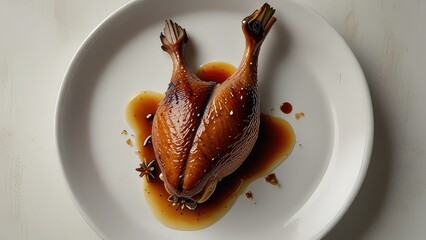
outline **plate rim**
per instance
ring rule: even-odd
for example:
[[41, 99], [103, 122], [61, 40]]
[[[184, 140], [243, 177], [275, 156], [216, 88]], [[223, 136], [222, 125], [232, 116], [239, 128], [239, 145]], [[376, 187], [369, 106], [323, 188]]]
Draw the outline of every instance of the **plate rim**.
[[68, 91], [68, 88], [71, 82], [70, 77], [71, 79], [75, 69], [77, 67], [79, 58], [86, 53], [92, 42], [96, 41], [96, 34], [108, 26], [109, 23], [114, 21], [114, 17], [124, 11], [141, 1], [142, 0], [132, 0], [118, 8], [109, 14], [98, 24], [95, 27], [84, 39], [75, 52], [70, 61], [61, 83], [57, 97], [54, 119], [54, 125], [56, 148], [58, 153], [61, 171], [61, 175], [66, 184], [67, 191], [74, 205], [84, 220], [93, 231], [102, 239], [109, 239], [98, 227], [82, 208], [78, 201], [74, 191], [72, 190], [64, 164], [64, 154], [61, 145], [60, 124], [62, 107], [65, 103]]
[[333, 230], [343, 217], [346, 214], [361, 190], [363, 184], [370, 164], [373, 147], [374, 139], [374, 132], [373, 109], [371, 103], [371, 110], [369, 109], [372, 115], [369, 115], [371, 120], [367, 120], [367, 122], [371, 122], [367, 127], [367, 134], [363, 156], [362, 162], [360, 168], [360, 170], [356, 179], [353, 187], [346, 199], [343, 205], [339, 211], [335, 216], [318, 234], [318, 238], [320, 239], [324, 237], [332, 230]]
[[[337, 37], [343, 42], [345, 47], [351, 54], [350, 54], [356, 65], [354, 67], [358, 71], [363, 78], [361, 82], [368, 97], [367, 101], [367, 105], [368, 109], [366, 109], [368, 119], [366, 119], [366, 138], [362, 162], [358, 174], [357, 178], [352, 189], [346, 199], [343, 205], [339, 211], [331, 221], [319, 232], [317, 237], [321, 239], [327, 235], [330, 231], [336, 227], [336, 226], [347, 212], [352, 205], [355, 199], [358, 195], [364, 182], [366, 176], [368, 171], [369, 166], [374, 145], [374, 112], [371, 94], [365, 74], [358, 60], [355, 55], [354, 51], [346, 40], [330, 22], [321, 14], [314, 8], [305, 1], [296, 2], [303, 6], [306, 10], [310, 11], [321, 18], [323, 22], [330, 26], [330, 27]], [[296, 0], [290, 0], [294, 2]]]

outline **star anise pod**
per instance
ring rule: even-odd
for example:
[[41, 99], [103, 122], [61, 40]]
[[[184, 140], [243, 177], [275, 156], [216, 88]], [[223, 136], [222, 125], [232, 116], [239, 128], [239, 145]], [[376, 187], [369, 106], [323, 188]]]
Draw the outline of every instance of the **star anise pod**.
[[145, 176], [148, 182], [150, 181], [150, 178], [155, 179], [153, 172], [155, 169], [155, 167], [151, 165], [155, 162], [155, 159], [151, 161], [148, 164], [144, 163], [145, 162], [139, 164], [140, 166], [141, 167], [134, 169], [139, 172], [140, 172], [139, 177], [141, 177]]
[[173, 207], [174, 205], [175, 207], [177, 204], [182, 211], [185, 207], [189, 209], [190, 210], [195, 210], [195, 209], [197, 206], [197, 202], [191, 199], [187, 199], [179, 197], [178, 197], [175, 195], [170, 195], [167, 200], [172, 203]]

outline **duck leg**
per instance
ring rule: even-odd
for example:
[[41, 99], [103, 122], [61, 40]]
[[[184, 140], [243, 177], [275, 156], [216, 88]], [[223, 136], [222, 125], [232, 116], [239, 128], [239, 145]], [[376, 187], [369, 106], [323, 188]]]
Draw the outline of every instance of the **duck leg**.
[[201, 120], [202, 115], [213, 88], [214, 84], [201, 81], [192, 73], [187, 68], [184, 56], [184, 51], [185, 45], [188, 40], [185, 30], [171, 20], [166, 21], [164, 30], [160, 37], [162, 44], [162, 49], [170, 55], [173, 63], [173, 68], [170, 82], [164, 98], [159, 105], [153, 120], [152, 137], [152, 141], [156, 156], [158, 162], [162, 173], [166, 189], [170, 194], [180, 195], [182, 177], [184, 173], [190, 148]]
[[214, 190], [218, 181], [235, 171], [244, 161], [251, 151], [257, 139], [260, 121], [260, 101], [257, 82], [257, 67], [260, 48], [270, 29], [276, 20], [273, 16], [275, 10], [265, 3], [264, 5], [242, 21], [242, 28], [246, 41], [245, 52], [237, 71], [224, 82], [214, 89], [206, 110], [195, 137], [189, 154], [182, 185], [182, 195], [190, 196], [199, 203], [207, 200]]

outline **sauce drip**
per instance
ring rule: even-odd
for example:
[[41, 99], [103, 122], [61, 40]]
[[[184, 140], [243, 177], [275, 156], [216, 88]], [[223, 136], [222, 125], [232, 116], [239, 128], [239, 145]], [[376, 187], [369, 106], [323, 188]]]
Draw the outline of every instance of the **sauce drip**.
[[[260, 129], [258, 139], [252, 151], [241, 167], [237, 169], [234, 173], [219, 182], [214, 193], [206, 202], [199, 204], [195, 210], [183, 209], [167, 201], [169, 195], [164, 188], [164, 184], [159, 178], [159, 167], [155, 161], [154, 175], [157, 177], [148, 182], [144, 176], [141, 180], [143, 187], [143, 192], [150, 208], [159, 221], [170, 228], [184, 230], [196, 230], [205, 228], [215, 223], [228, 212], [240, 194], [244, 193], [245, 189], [252, 181], [266, 176], [276, 167], [284, 161], [291, 152], [295, 143], [295, 136], [292, 127], [286, 120], [261, 113]], [[126, 110], [127, 119], [135, 134], [135, 143], [142, 162], [147, 163], [156, 158], [152, 145], [149, 143], [144, 145], [145, 140], [151, 135], [152, 121], [152, 117], [148, 117], [154, 115], [159, 103], [164, 95], [155, 92], [147, 91], [143, 91], [134, 96], [129, 103]], [[209, 81], [211, 76], [219, 76], [216, 72], [223, 72], [219, 69], [227, 69], [227, 75], [219, 80], [228, 78], [235, 70], [229, 71], [229, 64], [217, 62], [210, 64], [206, 64], [201, 67], [204, 71], [200, 70], [196, 73], [203, 72], [204, 76], [199, 76], [202, 80]]]

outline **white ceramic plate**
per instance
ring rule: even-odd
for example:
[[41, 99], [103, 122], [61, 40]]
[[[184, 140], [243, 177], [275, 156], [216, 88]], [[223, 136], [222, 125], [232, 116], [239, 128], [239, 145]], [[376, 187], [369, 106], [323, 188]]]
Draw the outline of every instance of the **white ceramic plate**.
[[[275, 15], [278, 19], [263, 45], [259, 66], [259, 73], [262, 107], [263, 111], [289, 120], [296, 132], [297, 142], [291, 157], [275, 170], [282, 186], [278, 188], [267, 184], [262, 180], [253, 183], [248, 189], [255, 193], [256, 204], [244, 197], [240, 197], [228, 214], [214, 225], [201, 231], [185, 232], [168, 229], [159, 223], [150, 212], [141, 191], [140, 180], [134, 169], [140, 161], [125, 142], [126, 138], [119, 133], [124, 129], [129, 129], [125, 120], [124, 109], [130, 97], [142, 90], [165, 91], [170, 77], [171, 65], [169, 57], [160, 48], [159, 36], [165, 20], [171, 18], [186, 28], [190, 39], [187, 57], [192, 69], [210, 60], [222, 60], [238, 66], [244, 49], [240, 21], [263, 3], [258, 1], [207, 1], [185, 0], [180, 1], [146, 0], [132, 2], [118, 10], [105, 20], [86, 40], [73, 59], [62, 86], [57, 106], [56, 121], [57, 141], [65, 176], [74, 199], [83, 216], [94, 230], [104, 239], [314, 239], [321, 237], [334, 226], [352, 202], [364, 178], [372, 148], [373, 128], [372, 107], [368, 89], [362, 70], [350, 49], [338, 33], [322, 18], [307, 6], [293, 1], [270, 1], [271, 5], [277, 9]], [[292, 102], [294, 109], [292, 115], [285, 115], [278, 110], [283, 101]], [[305, 117], [297, 121], [294, 117], [295, 112], [305, 112]]]

